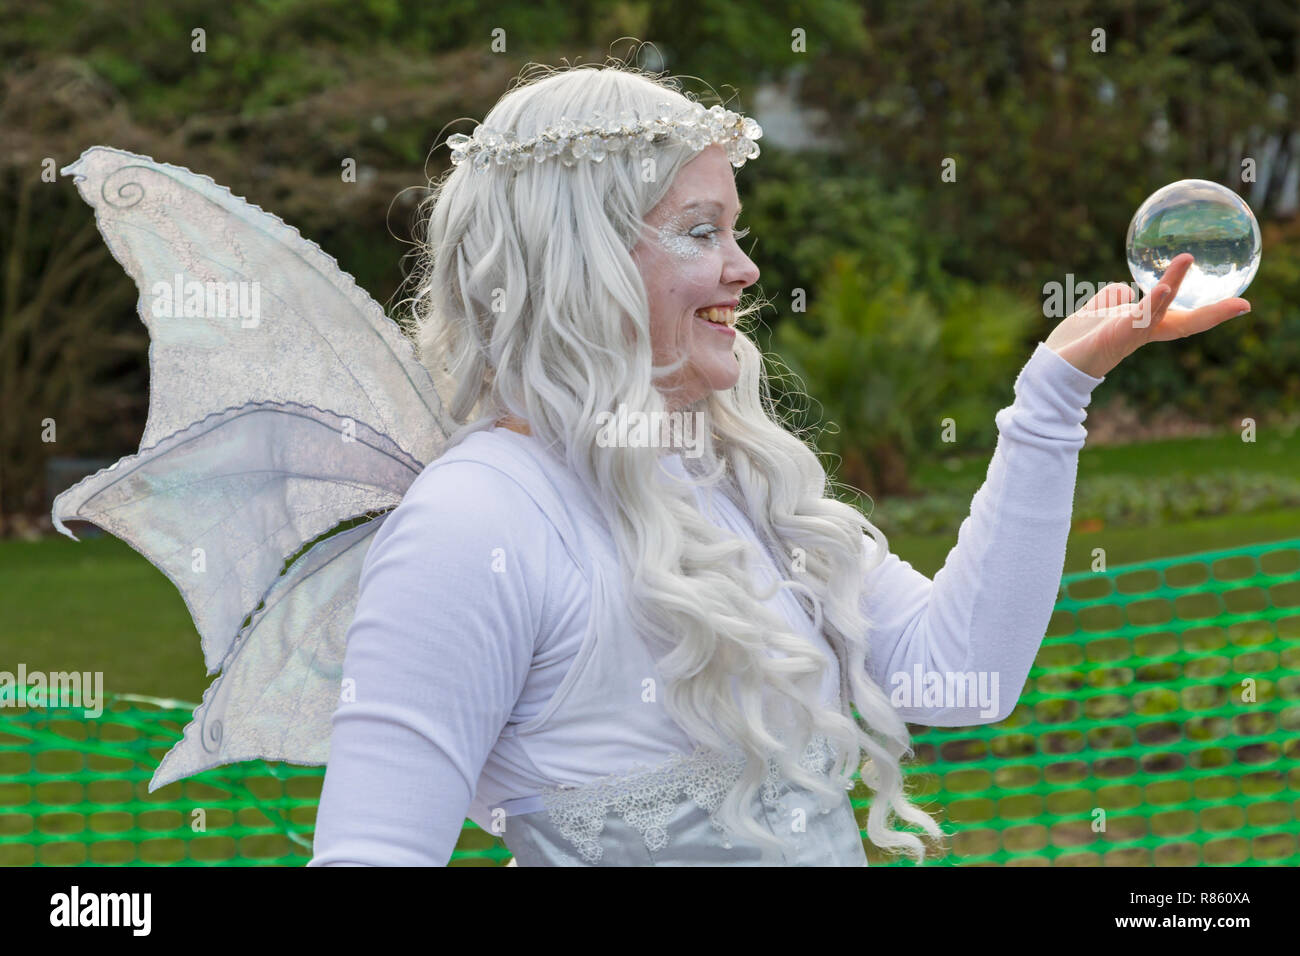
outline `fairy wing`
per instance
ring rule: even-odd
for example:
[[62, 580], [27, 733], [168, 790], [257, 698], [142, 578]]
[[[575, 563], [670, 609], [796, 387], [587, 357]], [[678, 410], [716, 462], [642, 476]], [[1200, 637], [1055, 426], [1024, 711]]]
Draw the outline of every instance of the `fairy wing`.
[[323, 540], [294, 563], [274, 585], [235, 648], [222, 674], [211, 684], [179, 742], [165, 755], [149, 785], [151, 792], [174, 781], [215, 766], [252, 759], [284, 760], [314, 766], [328, 762], [332, 715], [339, 700], [347, 631], [355, 612], [360, 572], [372, 538], [387, 514]]
[[[332, 258], [289, 226], [205, 176], [126, 151], [96, 146], [65, 168], [90, 206], [111, 253], [138, 285], [140, 317], [150, 331], [150, 395], [148, 419], [139, 452], [85, 479], [55, 499], [52, 519], [65, 535], [65, 520], [88, 520], [128, 542], [174, 582], [194, 617], [209, 674], [222, 670], [166, 764], [179, 777], [244, 755], [319, 764], [328, 750], [328, 714], [322, 732], [319, 714], [336, 706], [343, 648], [366, 542], [420, 470], [439, 453], [452, 429], [431, 378], [400, 329]], [[299, 708], [313, 715], [291, 734], [280, 689], [294, 686]], [[373, 519], [355, 530], [316, 540], [346, 520], [369, 515]], [[233, 693], [261, 681], [262, 696]], [[223, 726], [222, 746], [213, 748], [212, 727]], [[285, 731], [266, 747], [273, 725]], [[190, 729], [207, 725], [206, 743]]]
[[[140, 292], [138, 311], [150, 334], [150, 396], [141, 453], [213, 413], [258, 402], [294, 403], [329, 410], [348, 422], [364, 423], [421, 464], [431, 461], [449, 433], [439, 398], [427, 370], [417, 360], [410, 340], [337, 262], [293, 228], [206, 177], [129, 152], [96, 145], [65, 169], [95, 212], [97, 225], [114, 257], [133, 278]], [[226, 658], [237, 629], [289, 557], [309, 538], [294, 541], [299, 524], [313, 535], [362, 511], [386, 508], [386, 496], [365, 503], [353, 495], [294, 482], [285, 488], [286, 498], [272, 502], [250, 479], [240, 498], [254, 508], [280, 506], [285, 527], [266, 540], [248, 541], [241, 557], [211, 571], [220, 582], [171, 575], [195, 617], [209, 674]], [[56, 500], [52, 514], [61, 532], [69, 518], [97, 522], [105, 513], [92, 509], [121, 477], [111, 469], [87, 478]], [[149, 540], [156, 514], [152, 505], [105, 529], [129, 541], [165, 573], [180, 557], [153, 549]], [[211, 485], [197, 485], [190, 494], [176, 488], [177, 500], [196, 520], [211, 507]], [[238, 535], [237, 521], [222, 529]]]
[[54, 504], [55, 521], [74, 518], [91, 522], [132, 545], [176, 585], [205, 641], [204, 650], [209, 673], [214, 673], [230, 653], [241, 623], [260, 603], [292, 554], [344, 521], [395, 508], [423, 466], [390, 440], [361, 423], [348, 424], [334, 412], [297, 404], [251, 403], [212, 414], [112, 465], [60, 495]]
[[94, 208], [97, 225], [115, 259], [135, 281], [140, 292], [139, 313], [150, 334], [150, 401], [142, 445], [150, 445], [215, 411], [256, 401], [296, 402], [326, 408], [371, 426], [426, 464], [444, 439], [442, 406], [428, 371], [416, 360], [412, 343], [369, 295], [331, 257], [289, 225], [204, 176], [133, 153], [96, 145], [60, 172], [73, 175], [81, 196]]

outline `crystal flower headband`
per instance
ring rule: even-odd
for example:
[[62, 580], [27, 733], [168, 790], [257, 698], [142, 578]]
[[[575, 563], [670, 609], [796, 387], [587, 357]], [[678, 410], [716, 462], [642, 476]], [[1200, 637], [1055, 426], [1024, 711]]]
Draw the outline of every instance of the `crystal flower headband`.
[[761, 153], [756, 142], [762, 135], [761, 127], [752, 119], [715, 105], [706, 109], [701, 103], [694, 102], [689, 106], [674, 109], [671, 103], [659, 103], [654, 118], [640, 120], [630, 111], [624, 111], [616, 118], [606, 118], [597, 110], [593, 125], [580, 125], [566, 117], [537, 136], [519, 142], [511, 131], [498, 131], [479, 124], [471, 135], [454, 134], [448, 138], [452, 164], [457, 165], [469, 160], [475, 170], [481, 172], [494, 163], [499, 166], [510, 164], [515, 171], [521, 170], [530, 160], [539, 163], [558, 155], [565, 166], [573, 166], [580, 158], [602, 163], [608, 154], [626, 149], [642, 151], [661, 144], [671, 137], [676, 137], [697, 151], [717, 142], [724, 145], [729, 161], [737, 168]]

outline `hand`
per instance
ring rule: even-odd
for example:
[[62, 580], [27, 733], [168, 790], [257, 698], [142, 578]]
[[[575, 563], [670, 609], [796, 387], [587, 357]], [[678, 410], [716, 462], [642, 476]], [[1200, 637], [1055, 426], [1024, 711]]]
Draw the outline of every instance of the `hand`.
[[1207, 330], [1250, 310], [1250, 302], [1241, 298], [1229, 298], [1192, 310], [1167, 309], [1194, 259], [1190, 253], [1183, 253], [1173, 259], [1160, 281], [1140, 303], [1132, 303], [1132, 290], [1127, 284], [1113, 283], [1100, 290], [1079, 310], [1064, 320], [1053, 330], [1044, 343], [1081, 371], [1098, 378], [1105, 375], [1127, 356], [1149, 342], [1184, 338]]

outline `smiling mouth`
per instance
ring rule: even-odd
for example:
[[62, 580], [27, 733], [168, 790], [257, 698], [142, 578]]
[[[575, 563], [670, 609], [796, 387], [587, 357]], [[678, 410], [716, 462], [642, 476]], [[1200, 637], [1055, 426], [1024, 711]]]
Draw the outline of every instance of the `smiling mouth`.
[[735, 328], [736, 316], [733, 308], [715, 308], [696, 310], [695, 315], [715, 324], [722, 325], [729, 328]]

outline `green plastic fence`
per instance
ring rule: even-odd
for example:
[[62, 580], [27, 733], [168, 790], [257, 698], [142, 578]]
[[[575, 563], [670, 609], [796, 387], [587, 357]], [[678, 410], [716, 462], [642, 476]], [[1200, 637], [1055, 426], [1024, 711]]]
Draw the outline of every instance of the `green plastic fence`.
[[[917, 759], [907, 766], [909, 789], [950, 831], [949, 851], [934, 864], [1053, 865], [1296, 865], [1300, 812], [1300, 539], [1067, 575], [1047, 637], [1014, 714], [1000, 724], [961, 728], [913, 728]], [[95, 720], [63, 701], [0, 711], [0, 865], [302, 865], [311, 856], [311, 834], [324, 768], [250, 762], [213, 770], [147, 793], [153, 769], [191, 718], [193, 703], [118, 694]], [[467, 822], [452, 865], [501, 865], [511, 858], [502, 841]], [[851, 796], [864, 825], [868, 794], [860, 782]], [[874, 866], [887, 861], [868, 844]]]
[[962, 729], [914, 728], [918, 761], [910, 769], [930, 786], [925, 798], [941, 804], [954, 837], [948, 862], [1077, 865], [1296, 865], [1300, 813], [1300, 538], [1065, 576], [1052, 622], [1015, 712], [1002, 723]]

